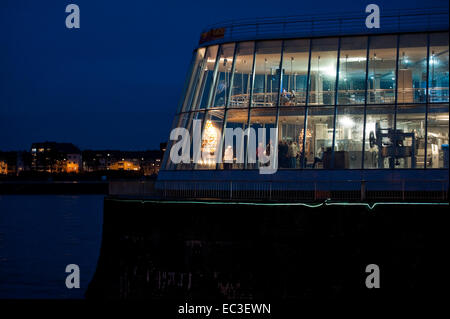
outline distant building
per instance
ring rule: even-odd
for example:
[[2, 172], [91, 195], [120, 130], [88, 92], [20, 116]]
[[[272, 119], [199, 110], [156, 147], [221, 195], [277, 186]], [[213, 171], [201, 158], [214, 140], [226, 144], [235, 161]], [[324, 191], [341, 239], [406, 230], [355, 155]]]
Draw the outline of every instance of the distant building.
[[0, 160], [0, 175], [7, 175], [8, 171], [8, 166], [6, 162], [7, 161], [1, 160]]
[[132, 171], [139, 171], [140, 169], [139, 161], [137, 160], [125, 160], [125, 159], [116, 162], [108, 167], [109, 170], [113, 170]]
[[161, 165], [165, 144], [166, 143], [161, 143], [160, 150], [134, 151], [104, 150], [89, 150], [83, 151], [83, 169], [85, 172], [108, 171], [131, 171], [140, 172], [146, 176], [154, 175], [158, 174]]
[[18, 165], [19, 161], [19, 155], [21, 159], [22, 158], [21, 153], [22, 155], [22, 152], [10, 151], [6, 152], [0, 152], [0, 162], [4, 163], [0, 165], [4, 168], [0, 169], [0, 174], [7, 175], [18, 175], [21, 170]]
[[70, 173], [79, 173], [81, 168], [82, 168], [82, 157], [81, 153], [69, 153], [67, 154], [67, 158], [65, 161], [65, 172]]
[[16, 161], [16, 174], [19, 175], [23, 172], [30, 171], [31, 169], [31, 165], [32, 161], [31, 157], [31, 153], [26, 151], [19, 151], [17, 152]]
[[71, 143], [42, 142], [44, 143], [33, 143], [31, 147], [31, 157], [32, 155], [31, 166], [33, 171], [53, 173], [79, 173], [82, 168], [82, 155], [80, 150], [76, 146]]
[[[143, 152], [141, 159], [141, 168], [145, 176], [157, 175], [161, 166], [162, 159], [164, 152], [163, 148], [162, 148], [158, 151], [149, 151]], [[160, 143], [163, 144], [165, 143]]]

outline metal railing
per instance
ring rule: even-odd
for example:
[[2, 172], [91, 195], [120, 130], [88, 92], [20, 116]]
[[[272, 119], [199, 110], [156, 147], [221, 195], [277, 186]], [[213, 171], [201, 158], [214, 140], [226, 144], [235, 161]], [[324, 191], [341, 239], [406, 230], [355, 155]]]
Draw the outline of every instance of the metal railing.
[[270, 17], [251, 19], [243, 19], [220, 22], [206, 27], [202, 32], [207, 32], [215, 29], [224, 28], [224, 34], [222, 38], [204, 42], [200, 45], [233, 41], [240, 41], [254, 39], [276, 39], [295, 37], [334, 36], [359, 34], [388, 33], [449, 30], [449, 15], [448, 8], [435, 8], [385, 11], [381, 7], [380, 18], [380, 28], [376, 29], [368, 29], [365, 24], [365, 19], [369, 15], [362, 10], [356, 13], [328, 14], [301, 16]]
[[[268, 181], [264, 182], [246, 181], [180, 181], [118, 181], [110, 182], [109, 194], [115, 196], [123, 196], [154, 197], [160, 199], [185, 200], [194, 199], [207, 199], [241, 201], [277, 201], [294, 202], [299, 201], [314, 202], [326, 200], [374, 202], [372, 201], [435, 201], [442, 202], [448, 201], [448, 180], [407, 180], [396, 180], [387, 182], [386, 180], [369, 181], [357, 180], [333, 181]], [[427, 185], [421, 190], [417, 185]], [[413, 183], [415, 187], [411, 187]]]
[[[398, 88], [398, 99], [399, 103], [426, 103], [426, 88]], [[395, 89], [367, 89], [368, 101], [371, 104], [395, 104]], [[339, 97], [340, 105], [359, 104], [364, 104], [365, 89], [339, 89], [338, 93]], [[335, 91], [311, 91], [309, 95], [308, 105], [332, 105], [335, 95]], [[277, 93], [253, 93], [252, 107], [276, 107], [276, 103]], [[293, 97], [281, 95], [280, 101], [280, 105], [285, 106], [305, 106], [306, 102], [306, 92], [302, 91], [297, 91]], [[429, 95], [430, 102], [435, 103], [444, 103], [448, 102], [448, 96], [449, 88], [437, 87], [430, 90]], [[237, 94], [230, 97], [229, 108], [244, 108], [248, 107], [249, 99], [249, 94]], [[318, 104], [316, 101], [322, 101]]]

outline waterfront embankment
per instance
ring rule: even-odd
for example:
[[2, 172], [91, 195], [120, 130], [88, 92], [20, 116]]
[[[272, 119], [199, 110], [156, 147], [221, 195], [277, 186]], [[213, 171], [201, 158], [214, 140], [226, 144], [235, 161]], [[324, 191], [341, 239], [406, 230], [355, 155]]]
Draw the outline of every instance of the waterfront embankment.
[[[445, 217], [449, 203], [383, 203], [370, 205], [362, 203], [274, 203], [183, 201], [161, 201], [105, 197], [101, 253], [96, 272], [86, 294], [89, 299], [179, 299], [183, 300], [272, 299], [332, 298], [339, 297], [354, 298], [382, 296], [392, 298], [433, 294], [442, 274], [436, 270], [442, 265], [446, 228]], [[367, 289], [366, 284], [366, 266], [376, 264], [381, 272], [381, 289]]]

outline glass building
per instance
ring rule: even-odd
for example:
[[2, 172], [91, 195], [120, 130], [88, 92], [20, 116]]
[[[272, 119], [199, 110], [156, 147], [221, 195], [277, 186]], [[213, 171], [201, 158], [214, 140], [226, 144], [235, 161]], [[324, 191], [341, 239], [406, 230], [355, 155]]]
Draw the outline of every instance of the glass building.
[[[337, 35], [331, 18], [326, 25], [329, 29], [283, 32], [271, 31], [267, 35], [252, 31], [247, 35], [239, 34], [239, 25], [227, 26], [220, 29], [226, 35], [205, 41], [194, 51], [182, 98], [175, 117], [173, 127], [185, 128], [190, 134], [189, 162], [173, 163], [169, 151], [177, 141], [171, 139], [158, 180], [220, 180], [245, 179], [258, 181], [330, 179], [341, 180], [400, 179], [411, 185], [414, 178], [422, 180], [443, 180], [448, 190], [449, 96], [449, 42], [447, 10], [447, 22], [438, 21], [437, 25], [421, 24], [421, 19], [429, 19], [433, 13], [415, 18], [416, 23], [399, 30], [394, 21], [383, 30], [350, 28], [359, 21], [349, 19], [348, 32], [343, 26]], [[257, 176], [264, 157], [272, 153], [277, 155], [271, 159], [276, 162], [277, 172], [269, 177]], [[195, 160], [194, 119], [201, 125], [200, 161]], [[241, 129], [245, 133], [227, 141], [224, 137], [227, 129]], [[248, 129], [254, 129], [255, 140], [261, 141], [253, 151]], [[269, 132], [271, 128], [276, 130], [276, 141], [271, 140]], [[233, 26], [234, 36], [228, 33]], [[341, 18], [339, 23], [344, 24], [346, 20]]]

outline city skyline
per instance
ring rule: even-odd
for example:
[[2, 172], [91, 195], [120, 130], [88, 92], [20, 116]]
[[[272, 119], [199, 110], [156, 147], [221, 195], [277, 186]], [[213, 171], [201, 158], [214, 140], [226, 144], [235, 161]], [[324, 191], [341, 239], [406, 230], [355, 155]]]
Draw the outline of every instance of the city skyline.
[[147, 176], [153, 175], [158, 173], [166, 147], [166, 143], [160, 143], [159, 149], [135, 151], [117, 150], [104, 150], [94, 149], [82, 150], [72, 143], [62, 143], [46, 141], [44, 142], [33, 142], [29, 150], [21, 151], [4, 151], [0, 150], [0, 175], [11, 177], [27, 175], [28, 173], [37, 174], [88, 174], [97, 172], [118, 171], [125, 171], [137, 173]]

